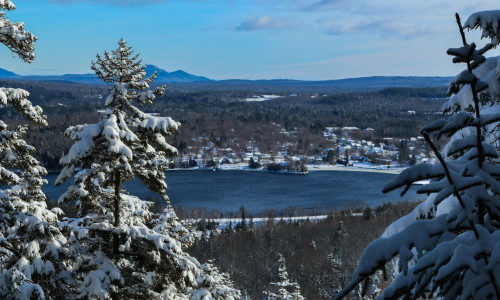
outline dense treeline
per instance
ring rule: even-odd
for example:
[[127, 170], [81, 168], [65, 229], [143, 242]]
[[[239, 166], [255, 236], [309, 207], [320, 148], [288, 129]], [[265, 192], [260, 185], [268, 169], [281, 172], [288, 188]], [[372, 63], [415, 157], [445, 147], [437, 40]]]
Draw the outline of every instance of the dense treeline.
[[188, 250], [192, 255], [204, 261], [211, 260], [224, 271], [230, 274], [237, 287], [246, 292], [253, 299], [263, 299], [262, 291], [270, 288], [269, 283], [275, 280], [274, 265], [279, 252], [286, 258], [289, 276], [301, 285], [302, 295], [307, 299], [332, 299], [336, 291], [348, 283], [363, 251], [368, 243], [380, 236], [387, 226], [413, 209], [417, 203], [403, 202], [397, 204], [389, 204], [373, 209], [368, 208], [354, 215], [349, 211], [331, 213], [327, 219], [320, 221], [283, 222], [285, 221], [269, 222], [261, 226], [252, 226], [247, 217], [247, 226], [235, 225], [232, 230], [226, 229], [220, 234], [211, 235], [206, 234]]

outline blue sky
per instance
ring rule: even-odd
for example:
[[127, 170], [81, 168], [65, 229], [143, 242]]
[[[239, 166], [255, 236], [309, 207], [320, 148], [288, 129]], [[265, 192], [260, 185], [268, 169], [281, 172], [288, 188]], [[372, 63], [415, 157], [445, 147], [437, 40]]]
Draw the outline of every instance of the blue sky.
[[[158, 0], [16, 0], [17, 10], [6, 14], [11, 20], [24, 22], [27, 29], [38, 36], [36, 62], [26, 64], [12, 56], [5, 47], [0, 50], [1, 67], [22, 74], [45, 74], [88, 73], [90, 63], [97, 52], [116, 47], [116, 43], [122, 35], [140, 53], [145, 61], [170, 71], [181, 69], [191, 73], [217, 79], [240, 78], [256, 79], [287, 78], [315, 80], [380, 75], [452, 75], [459, 71], [445, 54], [447, 48], [459, 45], [460, 41], [453, 15], [458, 10], [464, 19], [474, 11], [500, 8], [495, 0], [456, 0], [452, 1], [426, 0], [412, 1], [396, 0]], [[480, 35], [473, 33], [469, 37], [477, 39]]]

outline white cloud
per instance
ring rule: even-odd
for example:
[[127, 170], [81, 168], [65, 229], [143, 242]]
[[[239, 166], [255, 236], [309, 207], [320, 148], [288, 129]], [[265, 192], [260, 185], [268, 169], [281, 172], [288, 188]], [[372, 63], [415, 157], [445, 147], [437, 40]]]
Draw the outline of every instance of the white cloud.
[[369, 34], [384, 38], [404, 39], [419, 38], [437, 38], [451, 34], [456, 28], [454, 22], [454, 13], [458, 11], [464, 19], [472, 13], [478, 10], [493, 9], [498, 8], [498, 0], [426, 0], [412, 1], [390, 0], [254, 0], [257, 6], [261, 8], [265, 14], [271, 12], [287, 18], [276, 19], [268, 16], [248, 18], [236, 28], [242, 31], [249, 31], [290, 28], [290, 23], [285, 20], [302, 20], [300, 27], [308, 30], [327, 33], [333, 35]]
[[316, 22], [323, 31], [331, 35], [374, 34], [382, 38], [411, 39], [427, 38], [436, 39], [452, 35], [456, 28], [454, 13], [459, 12], [464, 20], [472, 13], [478, 10], [482, 10], [498, 8], [498, 3], [493, 0], [452, 0], [438, 1], [433, 0], [405, 1], [404, 5], [398, 0], [321, 0], [317, 1], [301, 0], [291, 0], [302, 3], [302, 9], [311, 15], [318, 15]]
[[277, 18], [273, 18], [269, 16], [263, 16], [259, 17], [252, 17], [248, 18], [235, 28], [236, 30], [241, 31], [251, 31], [268, 30], [272, 30], [290, 28], [294, 27], [294, 25], [284, 19]]

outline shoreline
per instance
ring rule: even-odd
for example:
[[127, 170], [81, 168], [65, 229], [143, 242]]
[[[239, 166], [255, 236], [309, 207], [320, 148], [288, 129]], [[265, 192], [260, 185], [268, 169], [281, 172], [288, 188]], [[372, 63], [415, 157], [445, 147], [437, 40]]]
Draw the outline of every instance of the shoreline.
[[[349, 166], [348, 167], [339, 165], [307, 165], [308, 172], [327, 171], [357, 172], [379, 173], [399, 175], [404, 168], [394, 168], [388, 169], [381, 167], [377, 167]], [[252, 169], [247, 166], [231, 166], [225, 168], [223, 164], [216, 172], [225, 171], [234, 171], [257, 172], [268, 172], [265, 168]], [[198, 167], [196, 168], [174, 169], [170, 169], [167, 171], [214, 171], [213, 169], [207, 168], [202, 168]], [[280, 174], [279, 172], [270, 172], [268, 173], [273, 173]], [[284, 174], [289, 174], [287, 173], [281, 173]]]
[[336, 165], [325, 166], [319, 165], [321, 166], [316, 166], [310, 165], [312, 166], [308, 166], [310, 172], [319, 171], [340, 171], [363, 172], [377, 173], [394, 174], [400, 174], [403, 169], [404, 168], [393, 168], [389, 169], [377, 168], [367, 168], [356, 166], [348, 166], [348, 167]]
[[[327, 171], [355, 172], [381, 173], [386, 174], [400, 174], [404, 168], [395, 168], [387, 169], [375, 167], [350, 166], [332, 165], [307, 165], [308, 172]], [[247, 167], [249, 166], [233, 166], [227, 167], [221, 166], [221, 168], [215, 171], [213, 169], [209, 168], [198, 167], [194, 168], [183, 168], [169, 169], [166, 171], [210, 171], [216, 172], [231, 171], [259, 172], [268, 172], [265, 168], [253, 169]], [[47, 172], [50, 174], [56, 174], [61, 171], [57, 171], [51, 170]]]

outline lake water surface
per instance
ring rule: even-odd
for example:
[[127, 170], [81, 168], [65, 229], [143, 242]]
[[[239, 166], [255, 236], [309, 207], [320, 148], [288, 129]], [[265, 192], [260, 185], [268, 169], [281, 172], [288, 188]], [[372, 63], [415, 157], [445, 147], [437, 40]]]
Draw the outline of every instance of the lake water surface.
[[[169, 187], [168, 194], [174, 206], [199, 207], [224, 211], [237, 211], [243, 204], [251, 213], [269, 209], [281, 210], [291, 206], [301, 206], [305, 208], [319, 208], [323, 209], [355, 207], [365, 204], [373, 207], [388, 202], [423, 199], [423, 195], [416, 195], [414, 187], [402, 199], [397, 191], [385, 195], [381, 192], [384, 185], [394, 179], [396, 175], [379, 173], [339, 171], [313, 171], [306, 175], [289, 175], [255, 171], [193, 171], [168, 171], [166, 180]], [[66, 189], [73, 180], [69, 179], [63, 186], [55, 187], [54, 184], [57, 174], [50, 174], [46, 177], [50, 183], [44, 187], [44, 191], [50, 199], [55, 201]], [[138, 181], [133, 181], [125, 184], [126, 191], [143, 199], [154, 194], [150, 192]]]

